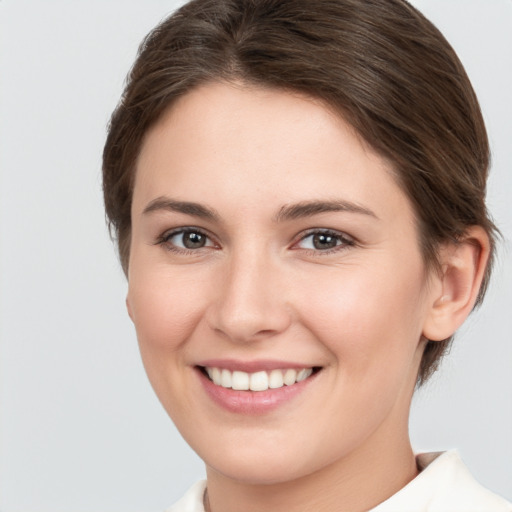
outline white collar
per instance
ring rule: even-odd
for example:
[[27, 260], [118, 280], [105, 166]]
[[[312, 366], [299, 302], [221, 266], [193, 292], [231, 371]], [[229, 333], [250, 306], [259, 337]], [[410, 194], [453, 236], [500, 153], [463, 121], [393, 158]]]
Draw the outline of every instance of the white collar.
[[473, 478], [455, 450], [444, 452], [417, 454], [416, 459], [417, 465], [421, 472], [412, 481], [391, 497], [374, 508], [369, 512], [503, 512], [512, 512], [512, 506], [504, 500], [483, 487]]

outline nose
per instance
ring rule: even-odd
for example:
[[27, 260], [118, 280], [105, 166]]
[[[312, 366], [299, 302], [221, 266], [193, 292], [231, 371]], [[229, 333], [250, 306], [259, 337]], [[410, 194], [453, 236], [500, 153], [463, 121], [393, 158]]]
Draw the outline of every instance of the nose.
[[270, 258], [260, 255], [248, 255], [247, 253], [227, 262], [219, 279], [221, 283], [213, 301], [210, 305], [207, 317], [210, 328], [235, 342], [249, 342], [269, 338], [285, 331], [289, 326], [292, 320], [292, 310], [286, 299], [286, 288], [279, 265], [271, 263]]

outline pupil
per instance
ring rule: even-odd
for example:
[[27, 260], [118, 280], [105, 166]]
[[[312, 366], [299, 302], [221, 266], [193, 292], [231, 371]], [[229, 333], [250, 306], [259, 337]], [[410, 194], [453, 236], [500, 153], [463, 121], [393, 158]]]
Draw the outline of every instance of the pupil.
[[326, 234], [315, 234], [313, 238], [313, 244], [316, 249], [327, 249], [335, 247], [337, 243], [336, 237]]
[[204, 247], [205, 243], [205, 236], [199, 233], [195, 232], [192, 232], [183, 234], [183, 243], [185, 247], [191, 249]]

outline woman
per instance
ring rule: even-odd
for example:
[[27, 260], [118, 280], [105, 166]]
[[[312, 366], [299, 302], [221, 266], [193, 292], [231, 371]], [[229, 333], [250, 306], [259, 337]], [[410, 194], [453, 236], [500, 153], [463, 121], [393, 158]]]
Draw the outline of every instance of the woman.
[[111, 124], [104, 154], [105, 204], [129, 284], [127, 307], [137, 332], [144, 365], [156, 394], [186, 440], [206, 463], [208, 481], [197, 484], [171, 511], [297, 510], [510, 510], [510, 504], [476, 484], [454, 453], [414, 455], [406, 428], [413, 389], [431, 376], [455, 332], [486, 292], [493, 256], [496, 231], [484, 203], [489, 153], [485, 129], [475, 95], [459, 60], [443, 37], [424, 17], [404, 1], [198, 0], [189, 3], [160, 25], [145, 40]]

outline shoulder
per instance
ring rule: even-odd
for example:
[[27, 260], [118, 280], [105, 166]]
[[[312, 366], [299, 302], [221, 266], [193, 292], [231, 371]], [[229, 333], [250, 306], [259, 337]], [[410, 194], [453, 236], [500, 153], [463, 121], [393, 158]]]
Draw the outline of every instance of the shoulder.
[[476, 481], [462, 461], [455, 450], [442, 453], [433, 453], [421, 454], [417, 456], [417, 463], [421, 472], [415, 479], [393, 496], [375, 508], [372, 512], [498, 512], [512, 512], [512, 504], [501, 497], [491, 492]]
[[164, 512], [204, 512], [203, 501], [203, 497], [206, 486], [206, 481], [202, 480], [193, 485], [181, 499]]

